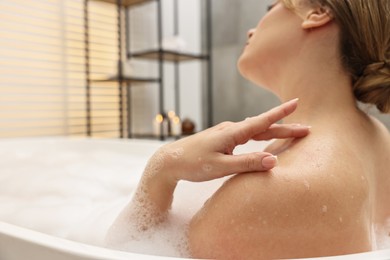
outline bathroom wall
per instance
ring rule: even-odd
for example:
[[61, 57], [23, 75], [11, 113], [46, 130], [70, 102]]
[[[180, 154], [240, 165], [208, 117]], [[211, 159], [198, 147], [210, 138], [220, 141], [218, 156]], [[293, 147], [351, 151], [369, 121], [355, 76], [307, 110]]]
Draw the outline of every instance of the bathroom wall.
[[221, 0], [217, 1], [213, 1], [213, 41], [214, 103], [214, 122], [217, 123], [227, 120], [232, 121], [236, 121], [244, 119], [249, 116], [256, 115], [278, 104], [278, 100], [270, 93], [254, 85], [243, 78], [238, 72], [236, 65], [237, 60], [241, 53], [246, 42], [247, 33], [248, 29], [255, 27], [260, 19], [266, 12], [267, 6], [273, 2], [272, 0], [261, 1], [255, 0], [235, 1], [237, 0]]
[[[254, 85], [241, 77], [236, 67], [236, 62], [242, 51], [245, 42], [248, 29], [255, 27], [260, 19], [266, 12], [267, 6], [273, 3], [273, 0], [247, 0], [243, 1], [229, 0], [212, 1], [213, 7], [213, 38], [214, 104], [214, 123], [222, 122], [226, 120], [233, 121], [241, 120], [247, 117], [259, 114], [280, 103], [273, 94]], [[371, 109], [371, 113], [376, 116], [390, 128], [390, 115], [380, 115], [375, 109]]]

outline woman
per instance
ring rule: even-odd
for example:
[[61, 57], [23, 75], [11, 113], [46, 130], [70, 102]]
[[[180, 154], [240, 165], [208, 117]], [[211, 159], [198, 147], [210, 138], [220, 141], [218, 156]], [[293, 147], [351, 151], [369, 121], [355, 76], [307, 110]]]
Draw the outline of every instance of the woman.
[[[137, 228], [146, 229], [163, 221], [171, 205], [173, 192], [179, 180], [204, 181], [234, 174], [208, 201], [192, 219], [188, 231], [190, 252], [195, 258], [248, 259], [295, 258], [348, 254], [375, 250], [375, 232], [379, 227], [384, 228], [390, 215], [390, 139], [388, 130], [376, 120], [362, 112], [356, 105], [356, 100], [376, 105], [381, 112], [390, 112], [390, 0], [286, 0], [278, 1], [270, 11], [248, 35], [248, 42], [238, 63], [241, 74], [251, 81], [270, 90], [284, 102], [299, 97], [299, 105], [293, 100], [260, 116], [237, 123], [224, 123], [193, 136], [165, 146], [151, 158], [131, 206], [118, 218], [118, 222], [135, 214], [141, 220], [151, 220]], [[230, 155], [234, 147], [250, 139], [265, 140], [272, 138], [288, 138], [275, 141], [262, 153], [239, 156]], [[276, 121], [283, 118], [285, 125], [275, 125]], [[308, 128], [294, 123], [312, 126], [308, 135]], [[387, 235], [390, 231], [388, 227], [381, 232]], [[278, 165], [272, 155], [278, 155]], [[115, 232], [115, 224], [111, 231]]]

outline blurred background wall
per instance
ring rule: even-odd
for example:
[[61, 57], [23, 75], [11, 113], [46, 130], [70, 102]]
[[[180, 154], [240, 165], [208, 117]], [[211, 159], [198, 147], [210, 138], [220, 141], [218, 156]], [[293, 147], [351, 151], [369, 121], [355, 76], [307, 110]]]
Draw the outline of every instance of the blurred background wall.
[[266, 12], [267, 6], [273, 2], [272, 0], [261, 1], [251, 0], [240, 1], [232, 0], [213, 1], [213, 50], [214, 94], [214, 115], [215, 123], [221, 122], [226, 120], [233, 121], [238, 121], [244, 119], [249, 116], [257, 115], [278, 104], [277, 98], [272, 94], [249, 82], [240, 75], [237, 69], [236, 63], [245, 45], [247, 38], [247, 31], [256, 26], [259, 20]]

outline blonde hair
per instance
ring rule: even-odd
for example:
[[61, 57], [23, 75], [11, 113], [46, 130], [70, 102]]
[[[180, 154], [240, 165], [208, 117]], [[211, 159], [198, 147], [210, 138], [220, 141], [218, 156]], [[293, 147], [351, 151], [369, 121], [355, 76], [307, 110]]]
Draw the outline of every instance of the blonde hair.
[[[353, 86], [353, 91], [356, 99], [364, 103], [373, 104], [383, 113], [390, 113], [390, 0], [306, 0], [311, 4], [317, 4], [327, 9], [333, 16], [340, 29], [340, 47], [341, 59], [344, 66], [351, 75]], [[283, 0], [284, 4], [289, 8], [293, 8], [292, 0]]]

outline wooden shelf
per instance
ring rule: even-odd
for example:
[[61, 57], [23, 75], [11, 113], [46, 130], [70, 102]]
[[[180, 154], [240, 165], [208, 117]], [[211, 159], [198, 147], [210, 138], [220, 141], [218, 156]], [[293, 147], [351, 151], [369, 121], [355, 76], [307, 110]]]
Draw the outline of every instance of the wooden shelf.
[[113, 76], [115, 77], [110, 77], [106, 79], [95, 80], [91, 80], [91, 82], [100, 83], [112, 83], [117, 82], [132, 83], [136, 84], [149, 83], [157, 83], [159, 80], [155, 78], [148, 78], [132, 77], [128, 78], [128, 77], [121, 78], [117, 76]]
[[160, 56], [160, 52], [162, 55], [162, 59], [165, 61], [173, 61], [171, 62], [178, 61], [180, 62], [185, 61], [207, 59], [208, 56], [203, 55], [199, 55], [188, 53], [174, 51], [164, 50], [148, 50], [150, 51], [137, 52], [129, 54], [128, 53], [128, 58], [138, 58], [147, 59], [158, 60]]
[[[156, 1], [154, 0], [122, 0], [122, 2], [121, 6], [126, 7], [133, 6], [149, 2]], [[104, 2], [113, 4], [117, 4], [117, 0], [91, 0], [93, 1]]]

